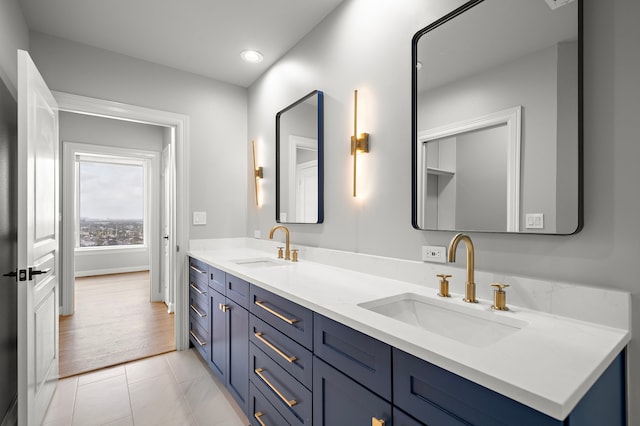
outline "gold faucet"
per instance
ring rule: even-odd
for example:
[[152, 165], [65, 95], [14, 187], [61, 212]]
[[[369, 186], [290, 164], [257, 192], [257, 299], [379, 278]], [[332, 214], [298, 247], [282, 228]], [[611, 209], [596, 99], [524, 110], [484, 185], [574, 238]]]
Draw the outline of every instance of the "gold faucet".
[[270, 231], [269, 235], [269, 239], [273, 239], [274, 232], [278, 229], [282, 229], [285, 234], [285, 260], [289, 260], [291, 259], [290, 248], [290, 234], [288, 228], [282, 225], [275, 225]]
[[448, 250], [448, 262], [455, 262], [456, 249], [460, 241], [464, 241], [466, 246], [467, 262], [467, 278], [465, 290], [465, 298], [462, 300], [469, 303], [477, 303], [474, 279], [474, 246], [469, 236], [460, 232], [454, 236], [450, 243]]

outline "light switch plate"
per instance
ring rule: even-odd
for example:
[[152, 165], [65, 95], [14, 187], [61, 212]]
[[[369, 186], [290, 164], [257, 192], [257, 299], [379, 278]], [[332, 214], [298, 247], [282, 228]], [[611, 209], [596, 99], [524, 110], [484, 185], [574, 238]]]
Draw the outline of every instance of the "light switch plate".
[[544, 229], [544, 213], [527, 213], [525, 219], [526, 221], [524, 226], [528, 229]]
[[206, 212], [195, 212], [194, 210], [193, 215], [193, 219], [192, 221], [193, 225], [206, 225], [207, 220], [206, 217]]

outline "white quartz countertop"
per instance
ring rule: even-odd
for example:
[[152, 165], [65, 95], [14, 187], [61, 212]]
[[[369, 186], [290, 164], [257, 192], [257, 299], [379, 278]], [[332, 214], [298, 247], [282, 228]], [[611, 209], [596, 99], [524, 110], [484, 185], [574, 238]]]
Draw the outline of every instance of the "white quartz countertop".
[[[268, 258], [276, 260], [273, 253], [247, 248], [232, 248], [219, 250], [192, 250], [189, 254], [215, 267], [232, 274], [395, 347], [560, 420], [564, 420], [597, 379], [628, 343], [631, 337], [629, 330], [609, 327], [509, 305], [510, 311], [500, 312], [490, 309], [492, 301], [482, 300], [477, 304], [463, 303], [461, 294], [452, 293], [453, 297], [445, 299], [436, 296], [434, 289], [419, 285], [303, 260], [296, 263], [280, 260], [281, 264], [276, 266], [240, 265], [237, 261]], [[430, 298], [436, 303], [446, 303], [459, 309], [476, 310], [505, 317], [505, 321], [518, 320], [527, 324], [522, 329], [483, 347], [467, 344], [388, 317], [358, 306], [363, 303], [405, 293], [411, 293]]]

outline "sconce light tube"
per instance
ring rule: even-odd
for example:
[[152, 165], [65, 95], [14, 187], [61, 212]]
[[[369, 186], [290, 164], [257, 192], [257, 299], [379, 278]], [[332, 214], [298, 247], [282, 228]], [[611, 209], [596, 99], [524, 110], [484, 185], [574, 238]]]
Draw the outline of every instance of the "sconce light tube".
[[259, 190], [258, 181], [263, 178], [263, 167], [258, 167], [256, 160], [256, 154], [255, 141], [252, 141], [253, 161], [254, 178], [255, 194], [255, 198], [256, 206], [259, 206]]
[[351, 138], [351, 155], [353, 155], [353, 197], [357, 197], [357, 153], [369, 153], [369, 133], [363, 133], [358, 136], [357, 127], [357, 120], [358, 98], [358, 91], [354, 89], [354, 132]]

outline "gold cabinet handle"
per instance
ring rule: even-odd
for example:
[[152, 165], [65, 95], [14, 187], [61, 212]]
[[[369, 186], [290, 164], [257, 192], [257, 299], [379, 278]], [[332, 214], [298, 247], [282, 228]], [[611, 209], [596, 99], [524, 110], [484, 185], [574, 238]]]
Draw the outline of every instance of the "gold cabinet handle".
[[297, 400], [289, 400], [274, 386], [270, 383], [262, 373], [264, 371], [262, 368], [258, 368], [254, 370], [257, 375], [265, 382], [270, 389], [274, 391], [283, 402], [290, 408], [297, 404]]
[[195, 291], [201, 295], [205, 295], [206, 293], [202, 291], [196, 286], [192, 283], [190, 283], [190, 287], [195, 290]]
[[190, 268], [197, 272], [201, 274], [207, 274], [207, 272], [205, 271], [203, 271], [199, 269], [192, 265], [190, 265]]
[[206, 346], [206, 342], [202, 342], [195, 333], [191, 330], [190, 329], [190, 333], [194, 338], [200, 346]]
[[293, 356], [289, 356], [287, 355], [270, 342], [263, 337], [263, 333], [261, 332], [257, 332], [253, 335], [257, 338], [280, 356], [290, 363], [292, 363], [297, 360], [297, 357]]
[[372, 417], [371, 426], [384, 426], [385, 424], [385, 420], [383, 419], [378, 419], [374, 417]]
[[261, 426], [266, 426], [264, 422], [262, 421], [261, 417], [265, 415], [263, 413], [259, 411], [260, 412], [254, 413], [254, 418], [259, 422]]
[[275, 316], [291, 325], [292, 325], [299, 321], [296, 319], [292, 319], [288, 318], [282, 314], [272, 309], [265, 305], [263, 301], [256, 300], [254, 303], [258, 306]]
[[192, 303], [190, 306], [190, 309], [194, 311], [196, 314], [202, 318], [206, 317], [208, 315], [201, 313]]
[[229, 310], [229, 306], [224, 304], [219, 304], [219, 310], [221, 310], [223, 312], [227, 312]]

